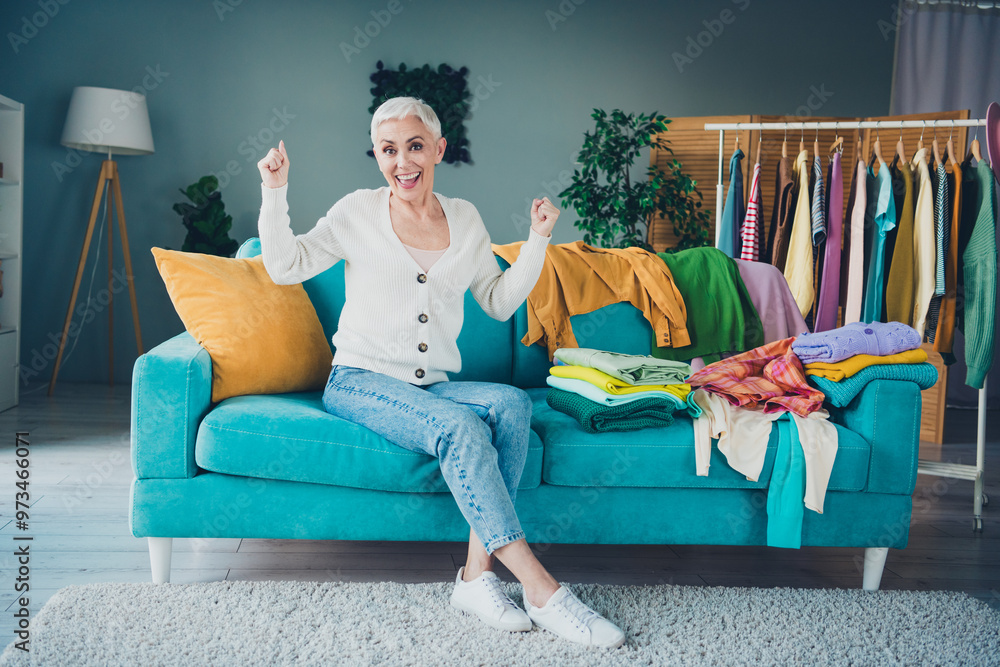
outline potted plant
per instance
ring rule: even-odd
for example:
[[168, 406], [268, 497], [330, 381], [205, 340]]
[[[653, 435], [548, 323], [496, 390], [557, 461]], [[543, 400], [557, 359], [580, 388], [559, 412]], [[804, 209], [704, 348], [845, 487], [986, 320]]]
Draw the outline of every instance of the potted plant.
[[180, 190], [192, 203], [181, 202], [173, 205], [173, 210], [182, 216], [183, 222], [188, 231], [181, 251], [229, 257], [239, 248], [238, 243], [228, 235], [233, 219], [226, 213], [218, 187], [218, 178], [210, 175], [201, 178], [198, 182]]
[[671, 120], [657, 113], [634, 115], [615, 108], [610, 114], [595, 108], [591, 116], [596, 122], [594, 133], [587, 132], [578, 158], [583, 170], [575, 170], [571, 184], [559, 195], [564, 206], [574, 208], [579, 218], [574, 224], [584, 231], [584, 242], [598, 247], [639, 247], [653, 251], [648, 239], [650, 223], [656, 213], [670, 221], [679, 240], [678, 245], [668, 251], [708, 245], [709, 214], [702, 208], [701, 195], [695, 189], [695, 181], [682, 172], [680, 163], [674, 160], [670, 166], [670, 173], [665, 173], [656, 166], [647, 168], [648, 179], [633, 183], [630, 170], [642, 149], [652, 146], [670, 152], [667, 140], [662, 136]]

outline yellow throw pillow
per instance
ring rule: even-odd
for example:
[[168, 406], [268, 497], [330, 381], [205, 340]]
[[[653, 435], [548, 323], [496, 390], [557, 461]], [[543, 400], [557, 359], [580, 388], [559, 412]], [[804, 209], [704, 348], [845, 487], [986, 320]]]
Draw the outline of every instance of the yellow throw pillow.
[[186, 329], [209, 353], [212, 359], [212, 401], [217, 402], [229, 397], [250, 394], [269, 394], [324, 389], [331, 370], [332, 352], [314, 308], [302, 285], [276, 285], [265, 270], [261, 256], [236, 259], [152, 247], [152, 253], [171, 300]]

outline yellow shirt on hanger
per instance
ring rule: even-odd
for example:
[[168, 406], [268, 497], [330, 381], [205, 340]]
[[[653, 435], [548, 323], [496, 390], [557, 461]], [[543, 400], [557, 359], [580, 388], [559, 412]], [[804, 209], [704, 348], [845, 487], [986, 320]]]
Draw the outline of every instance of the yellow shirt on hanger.
[[936, 271], [936, 242], [934, 220], [934, 193], [926, 158], [927, 147], [917, 150], [911, 161], [911, 166], [915, 173], [918, 181], [917, 189], [918, 193], [914, 214], [913, 228], [914, 288], [913, 294], [914, 300], [912, 320], [906, 323], [918, 331], [922, 337], [926, 326], [926, 318], [935, 289]]
[[815, 297], [813, 282], [813, 257], [811, 237], [811, 217], [809, 189], [809, 170], [808, 151], [802, 150], [794, 162], [794, 169], [798, 176], [798, 193], [784, 274], [797, 305], [804, 318], [810, 311]]

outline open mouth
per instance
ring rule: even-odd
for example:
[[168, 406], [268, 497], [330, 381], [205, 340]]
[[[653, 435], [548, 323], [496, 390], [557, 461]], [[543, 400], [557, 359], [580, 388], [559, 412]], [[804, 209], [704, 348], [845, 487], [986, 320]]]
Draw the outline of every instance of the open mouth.
[[395, 177], [400, 186], [405, 189], [413, 189], [417, 184], [421, 175], [418, 171], [417, 173], [401, 175]]

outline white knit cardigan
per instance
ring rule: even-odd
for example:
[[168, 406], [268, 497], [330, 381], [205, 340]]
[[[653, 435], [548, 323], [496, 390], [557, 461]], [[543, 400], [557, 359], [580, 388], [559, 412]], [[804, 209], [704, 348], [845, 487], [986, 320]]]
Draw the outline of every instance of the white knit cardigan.
[[463, 324], [465, 292], [468, 288], [485, 312], [494, 319], [506, 321], [525, 300], [541, 274], [549, 238], [531, 230], [517, 260], [505, 271], [501, 270], [492, 251], [491, 240], [476, 208], [469, 202], [436, 194], [447, 219], [451, 241], [446, 251], [426, 273], [414, 260], [392, 228], [389, 212], [390, 188], [360, 189], [340, 199], [309, 232], [296, 236], [290, 228], [286, 186], [271, 189], [262, 184], [262, 205], [258, 222], [264, 268], [276, 284], [298, 284], [324, 271], [341, 259], [345, 260], [346, 300], [332, 342], [335, 349], [333, 363], [376, 371], [419, 386], [448, 380], [447, 374], [462, 370], [457, 340]]

